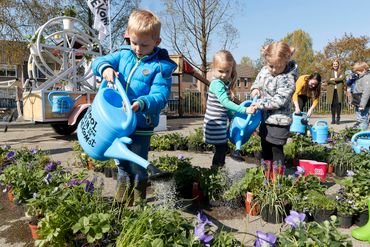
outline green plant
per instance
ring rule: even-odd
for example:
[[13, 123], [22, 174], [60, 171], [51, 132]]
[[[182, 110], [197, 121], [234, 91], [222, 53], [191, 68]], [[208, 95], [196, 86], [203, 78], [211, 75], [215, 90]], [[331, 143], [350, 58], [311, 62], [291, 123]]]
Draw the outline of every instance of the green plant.
[[72, 17], [76, 17], [77, 13], [75, 7], [76, 6], [70, 5], [68, 6], [66, 6], [63, 11], [63, 15], [66, 16]]
[[81, 217], [76, 224], [72, 226], [73, 233], [75, 234], [79, 232], [83, 233], [85, 237], [86, 236], [88, 243], [92, 243], [103, 238], [103, 234], [108, 233], [111, 227], [110, 228], [111, 216], [113, 215], [106, 213], [93, 213], [89, 215]]
[[352, 170], [353, 164], [355, 163], [353, 163], [356, 159], [356, 154], [354, 153], [352, 148], [350, 144], [344, 143], [340, 143], [333, 147], [330, 151], [328, 159], [328, 163], [333, 164], [335, 168], [335, 169], [339, 169]]
[[262, 150], [261, 143], [261, 139], [259, 135], [252, 135], [248, 141], [243, 145], [242, 144], [241, 150], [247, 155], [252, 156], [257, 152], [261, 152]]
[[338, 222], [336, 216], [331, 216], [330, 221], [324, 221], [323, 223], [311, 222], [307, 223], [303, 221], [299, 222], [299, 224], [293, 226], [289, 226], [283, 231], [278, 234], [278, 242], [279, 246], [311, 247], [320, 246], [341, 246], [343, 247], [348, 246], [352, 246], [352, 243], [348, 236], [341, 233], [336, 229], [336, 225]]
[[248, 192], [256, 193], [259, 189], [259, 188], [263, 183], [265, 178], [264, 173], [264, 169], [261, 167], [253, 167], [255, 168], [251, 168], [247, 169], [245, 174], [243, 178], [235, 183], [231, 185], [229, 189], [225, 191], [223, 197], [228, 200], [230, 200], [235, 199], [244, 195]]
[[167, 156], [162, 156], [152, 161], [153, 165], [154, 165], [160, 169], [165, 171], [173, 173], [177, 171], [186, 167], [191, 167], [190, 158], [186, 158], [181, 155], [178, 156], [180, 157], [171, 156], [165, 155]]
[[310, 210], [310, 212], [313, 212], [319, 209], [329, 210], [329, 211], [337, 209], [336, 208], [336, 203], [334, 199], [330, 198], [324, 194], [317, 191], [310, 191], [307, 195], [307, 206]]
[[188, 138], [188, 143], [189, 149], [192, 149], [197, 151], [201, 151], [205, 149], [206, 147], [206, 145], [203, 139], [203, 129], [201, 128], [197, 128], [196, 130], [195, 128], [195, 133], [191, 134]]
[[287, 144], [285, 145], [284, 146], [284, 153], [286, 157], [292, 159], [296, 159], [303, 150], [308, 147], [312, 145], [312, 141], [311, 138], [305, 135], [297, 134], [292, 134], [292, 135]]

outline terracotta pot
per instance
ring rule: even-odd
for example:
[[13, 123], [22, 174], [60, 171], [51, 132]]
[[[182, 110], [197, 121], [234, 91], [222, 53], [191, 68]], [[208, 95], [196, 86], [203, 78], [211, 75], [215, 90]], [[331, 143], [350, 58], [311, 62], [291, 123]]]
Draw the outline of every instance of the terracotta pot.
[[328, 173], [333, 173], [334, 171], [334, 165], [333, 164], [329, 164], [328, 169]]
[[10, 189], [7, 193], [8, 200], [11, 202], [15, 201], [14, 200], [14, 196], [13, 189]]
[[36, 225], [29, 224], [29, 227], [31, 231], [32, 237], [34, 240], [40, 239], [39, 238], [39, 236], [37, 232], [38, 230], [38, 226]]
[[260, 208], [259, 204], [253, 201], [253, 193], [249, 192], [247, 192], [245, 198], [245, 203], [246, 213], [249, 215], [254, 216], [258, 216], [260, 213]]

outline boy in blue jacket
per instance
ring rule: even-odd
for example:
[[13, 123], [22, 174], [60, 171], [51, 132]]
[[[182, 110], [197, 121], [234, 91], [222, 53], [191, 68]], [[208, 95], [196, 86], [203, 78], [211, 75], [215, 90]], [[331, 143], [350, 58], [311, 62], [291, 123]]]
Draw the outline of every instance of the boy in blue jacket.
[[[143, 10], [136, 10], [131, 13], [128, 22], [127, 31], [131, 42], [130, 46], [124, 46], [121, 50], [96, 59], [92, 65], [94, 74], [101, 77], [110, 82], [114, 82], [116, 76], [122, 84], [132, 105], [132, 110], [136, 113], [137, 121], [136, 131], [130, 137], [133, 141], [129, 148], [132, 151], [147, 160], [150, 143], [150, 139], [153, 133], [153, 129], [158, 125], [160, 112], [165, 106], [170, 93], [172, 80], [172, 72], [176, 69], [177, 65], [170, 59], [166, 50], [157, 47], [161, 41], [160, 35], [161, 23], [158, 17], [149, 11]], [[135, 189], [134, 198], [131, 197], [131, 203], [139, 197], [145, 200], [148, 175], [147, 170], [134, 163], [121, 160], [118, 166], [118, 177], [116, 199], [123, 200], [124, 192], [128, 192], [130, 196], [133, 188]], [[152, 175], [158, 172], [155, 167], [150, 165], [148, 168]], [[125, 178], [129, 178], [131, 190], [126, 188], [128, 180]]]

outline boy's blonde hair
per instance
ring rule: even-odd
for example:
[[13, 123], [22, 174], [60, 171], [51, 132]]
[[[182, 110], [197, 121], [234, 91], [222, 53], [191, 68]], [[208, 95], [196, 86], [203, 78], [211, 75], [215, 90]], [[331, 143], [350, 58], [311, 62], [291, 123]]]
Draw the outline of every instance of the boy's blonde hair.
[[235, 59], [234, 58], [230, 51], [224, 50], [220, 50], [214, 55], [212, 64], [212, 68], [215, 68], [219, 63], [224, 62], [230, 63], [230, 64], [232, 67], [231, 77], [231, 81], [229, 85], [231, 89], [237, 78], [236, 65]]
[[161, 23], [159, 17], [147, 10], [134, 10], [131, 14], [128, 21], [128, 25], [127, 29], [129, 34], [133, 32], [134, 33], [144, 34], [151, 35], [154, 40], [156, 40], [160, 39], [160, 35]]
[[365, 71], [369, 69], [369, 65], [365, 62], [361, 62], [363, 61], [359, 62], [356, 62], [353, 66], [353, 71], [356, 72], [361, 72]]
[[261, 49], [261, 53], [262, 55], [265, 59], [266, 60], [270, 62], [281, 63], [285, 63], [289, 62], [290, 58], [294, 54], [295, 48], [290, 46], [287, 44], [283, 42], [273, 42], [270, 44], [265, 46]]

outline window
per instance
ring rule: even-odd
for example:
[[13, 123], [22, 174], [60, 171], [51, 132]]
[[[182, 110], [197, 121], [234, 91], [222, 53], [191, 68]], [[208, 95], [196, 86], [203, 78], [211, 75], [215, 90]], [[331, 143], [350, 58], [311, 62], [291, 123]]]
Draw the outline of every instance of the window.
[[237, 86], [240, 87], [240, 79], [238, 79], [237, 82]]
[[17, 69], [16, 65], [12, 65], [0, 64], [0, 77], [12, 77], [16, 78], [17, 76]]
[[246, 78], [244, 78], [244, 87], [247, 88], [248, 83], [248, 79]]

